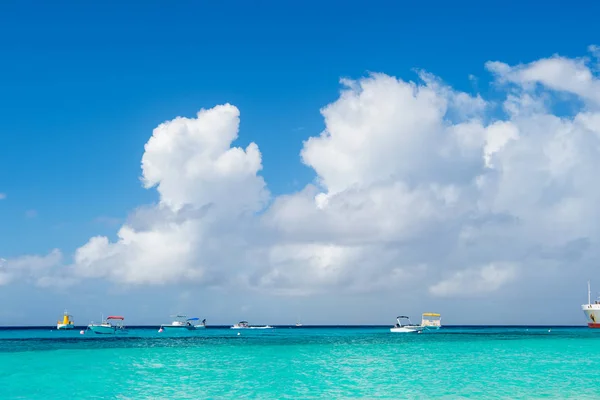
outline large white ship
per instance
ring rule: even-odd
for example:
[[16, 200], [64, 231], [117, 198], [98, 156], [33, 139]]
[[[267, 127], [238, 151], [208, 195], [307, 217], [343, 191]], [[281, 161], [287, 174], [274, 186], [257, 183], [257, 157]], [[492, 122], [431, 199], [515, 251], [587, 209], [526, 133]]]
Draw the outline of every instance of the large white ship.
[[581, 306], [586, 318], [587, 323], [589, 328], [600, 328], [600, 300], [595, 300], [593, 304], [591, 301], [591, 297], [590, 284], [588, 281], [588, 303]]

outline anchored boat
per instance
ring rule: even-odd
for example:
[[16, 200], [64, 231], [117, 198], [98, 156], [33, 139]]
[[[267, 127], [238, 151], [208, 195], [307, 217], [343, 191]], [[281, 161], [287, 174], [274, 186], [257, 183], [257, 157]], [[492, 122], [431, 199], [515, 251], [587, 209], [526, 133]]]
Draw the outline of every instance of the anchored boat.
[[57, 330], [62, 330], [73, 329], [74, 327], [74, 323], [72, 319], [72, 316], [68, 314], [69, 313], [65, 310], [62, 321], [57, 321]]
[[87, 328], [97, 334], [113, 334], [126, 333], [126, 330], [123, 324], [125, 318], [121, 316], [109, 316], [99, 324], [91, 323]]
[[[424, 326], [415, 324], [413, 324], [408, 316], [397, 316], [397, 322], [394, 327], [390, 328], [390, 332], [399, 333], [417, 333], [423, 331]], [[404, 323], [405, 320], [408, 323]]]
[[159, 328], [163, 331], [170, 331], [193, 330], [200, 329], [206, 327], [206, 319], [202, 320], [202, 322], [198, 324], [199, 318], [197, 317], [189, 318], [185, 315], [177, 315], [173, 316], [176, 319], [170, 324], [162, 324]]
[[[198, 325], [197, 321], [199, 321], [199, 318], [197, 317], [193, 317], [195, 318], [189, 318], [188, 321], [192, 321], [191, 322], [196, 329], [199, 329], [206, 328], [206, 319], [203, 319]], [[194, 324], [195, 323], [197, 324]]]
[[421, 326], [428, 330], [436, 330], [441, 328], [441, 315], [438, 313], [423, 313], [422, 316]]
[[268, 325], [262, 326], [252, 326], [246, 321], [241, 321], [232, 326], [231, 329], [272, 329], [273, 327]]

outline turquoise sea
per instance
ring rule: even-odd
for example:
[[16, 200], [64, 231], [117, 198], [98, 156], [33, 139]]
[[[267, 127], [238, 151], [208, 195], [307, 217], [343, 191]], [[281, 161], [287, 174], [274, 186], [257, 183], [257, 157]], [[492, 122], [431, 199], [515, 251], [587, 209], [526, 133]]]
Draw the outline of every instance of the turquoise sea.
[[278, 327], [270, 330], [242, 331], [210, 327], [204, 330], [177, 335], [158, 333], [156, 328], [130, 328], [128, 335], [108, 336], [87, 333], [81, 336], [78, 331], [57, 331], [50, 328], [0, 330], [0, 393], [3, 399], [73, 399], [77, 398], [118, 399], [162, 398], [181, 399], [213, 398], [218, 399], [249, 398], [272, 399], [290, 398], [403, 399], [600, 399], [597, 370], [600, 363], [600, 330], [557, 327], [443, 327], [440, 331], [420, 334], [392, 334], [387, 327]]

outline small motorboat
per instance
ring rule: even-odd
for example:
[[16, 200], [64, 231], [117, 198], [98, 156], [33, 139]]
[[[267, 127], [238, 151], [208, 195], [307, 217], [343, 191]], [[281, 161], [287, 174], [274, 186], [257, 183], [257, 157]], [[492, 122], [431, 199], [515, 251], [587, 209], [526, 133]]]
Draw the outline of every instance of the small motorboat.
[[252, 326], [246, 321], [241, 321], [232, 326], [231, 329], [272, 329], [273, 327], [268, 325], [262, 326]]
[[73, 329], [74, 327], [74, 323], [72, 319], [72, 316], [68, 314], [69, 313], [65, 310], [62, 321], [57, 321], [57, 330], [64, 330]]
[[[421, 325], [413, 324], [408, 316], [397, 316], [397, 322], [394, 327], [390, 328], [390, 332], [399, 333], [419, 333], [425, 328]], [[408, 323], [402, 323], [405, 319]]]
[[206, 319], [204, 319], [199, 323], [196, 323], [199, 319], [198, 317], [193, 317], [195, 318], [189, 318], [188, 321], [192, 321], [191, 322], [196, 329], [199, 329], [206, 328]]
[[126, 330], [123, 324], [125, 318], [121, 316], [110, 316], [98, 324], [93, 322], [88, 325], [88, 329], [92, 331], [97, 334], [113, 334], [126, 333]]
[[174, 315], [175, 320], [169, 324], [162, 324], [159, 328], [163, 331], [171, 331], [194, 330], [206, 327], [206, 318], [201, 323], [197, 324], [196, 323], [200, 319], [197, 317], [189, 318], [185, 315]]

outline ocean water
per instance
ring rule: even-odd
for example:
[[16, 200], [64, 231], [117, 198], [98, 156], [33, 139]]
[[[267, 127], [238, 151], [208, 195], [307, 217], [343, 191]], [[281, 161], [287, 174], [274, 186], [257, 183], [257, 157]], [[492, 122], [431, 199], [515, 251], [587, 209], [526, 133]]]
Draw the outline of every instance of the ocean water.
[[67, 398], [126, 399], [159, 398], [184, 399], [234, 399], [242, 398], [281, 399], [285, 398], [404, 399], [600, 399], [597, 370], [600, 365], [600, 331], [583, 328], [487, 327], [445, 327], [438, 331], [419, 334], [392, 334], [387, 327], [279, 327], [269, 330], [236, 330], [210, 327], [204, 330], [176, 335], [157, 332], [156, 328], [149, 329], [135, 328], [119, 337], [46, 329], [0, 329], [0, 394], [3, 399], [63, 399]]

